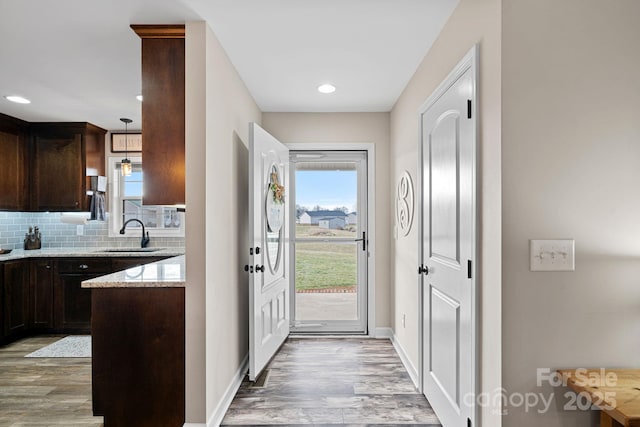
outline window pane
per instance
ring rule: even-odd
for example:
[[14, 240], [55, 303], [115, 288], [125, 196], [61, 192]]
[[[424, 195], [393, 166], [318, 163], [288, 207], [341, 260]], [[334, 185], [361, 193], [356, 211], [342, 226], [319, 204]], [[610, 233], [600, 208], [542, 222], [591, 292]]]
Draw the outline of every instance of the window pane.
[[124, 184], [124, 188], [123, 195], [126, 197], [142, 197], [142, 182], [127, 182], [127, 180], [125, 180]]
[[[157, 221], [157, 217], [158, 207], [152, 206], [142, 206], [142, 201], [139, 199], [130, 200], [123, 200], [123, 223], [131, 219], [138, 219], [144, 223], [145, 227], [154, 228], [158, 226]], [[132, 222], [127, 225], [127, 228], [137, 228], [141, 227], [139, 223], [136, 222]]]
[[181, 221], [180, 216], [176, 208], [163, 208], [164, 216], [164, 228], [179, 228]]

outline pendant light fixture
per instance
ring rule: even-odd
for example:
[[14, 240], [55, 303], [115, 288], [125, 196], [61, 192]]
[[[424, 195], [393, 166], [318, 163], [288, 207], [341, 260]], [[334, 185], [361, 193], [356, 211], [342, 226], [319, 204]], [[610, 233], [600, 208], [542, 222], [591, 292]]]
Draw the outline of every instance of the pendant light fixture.
[[130, 176], [132, 172], [132, 166], [131, 162], [128, 158], [128, 125], [133, 121], [128, 118], [119, 118], [125, 125], [125, 158], [121, 162], [121, 172], [122, 176]]

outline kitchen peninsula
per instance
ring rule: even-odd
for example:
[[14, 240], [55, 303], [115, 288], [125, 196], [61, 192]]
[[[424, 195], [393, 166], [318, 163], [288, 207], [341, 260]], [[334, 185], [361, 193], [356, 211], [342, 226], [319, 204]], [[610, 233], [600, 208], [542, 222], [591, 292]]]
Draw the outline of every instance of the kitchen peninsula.
[[92, 288], [92, 358], [93, 413], [104, 416], [104, 427], [136, 426], [177, 427], [183, 425], [185, 416], [185, 256], [179, 256], [136, 267], [83, 282], [82, 288]]

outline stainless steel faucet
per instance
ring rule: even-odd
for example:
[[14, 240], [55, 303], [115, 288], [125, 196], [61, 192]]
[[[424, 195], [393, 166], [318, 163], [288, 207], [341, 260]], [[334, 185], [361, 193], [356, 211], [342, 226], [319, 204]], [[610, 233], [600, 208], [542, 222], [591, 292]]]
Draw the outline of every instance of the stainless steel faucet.
[[144, 223], [140, 220], [136, 218], [132, 218], [132, 219], [127, 220], [123, 225], [119, 232], [119, 233], [124, 235], [125, 233], [125, 229], [128, 223], [134, 221], [134, 222], [138, 222], [142, 227], [142, 233], [141, 248], [144, 248], [148, 246], [150, 240], [148, 231], [145, 234], [145, 228]]

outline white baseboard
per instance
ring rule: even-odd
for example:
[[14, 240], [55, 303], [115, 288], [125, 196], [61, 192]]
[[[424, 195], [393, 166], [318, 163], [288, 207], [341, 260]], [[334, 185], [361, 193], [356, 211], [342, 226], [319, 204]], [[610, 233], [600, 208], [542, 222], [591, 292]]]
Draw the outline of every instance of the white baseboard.
[[409, 358], [406, 352], [402, 346], [397, 339], [395, 333], [392, 333], [391, 341], [403, 364], [416, 388], [419, 389], [419, 375], [418, 371]]
[[393, 335], [393, 332], [391, 328], [387, 327], [376, 327], [374, 331], [374, 335], [373, 337], [377, 339], [392, 339]]
[[[220, 425], [240, 386], [249, 368], [249, 355], [247, 354], [241, 364], [241, 365], [235, 374], [213, 413], [206, 425], [206, 427], [216, 427]], [[193, 425], [199, 427], [201, 425]]]
[[202, 423], [187, 423], [183, 424], [183, 427], [206, 427], [206, 424]]

